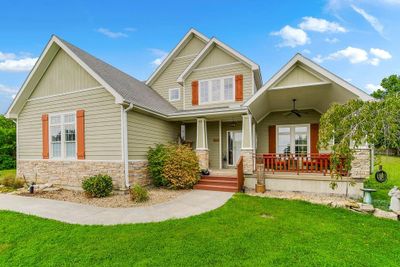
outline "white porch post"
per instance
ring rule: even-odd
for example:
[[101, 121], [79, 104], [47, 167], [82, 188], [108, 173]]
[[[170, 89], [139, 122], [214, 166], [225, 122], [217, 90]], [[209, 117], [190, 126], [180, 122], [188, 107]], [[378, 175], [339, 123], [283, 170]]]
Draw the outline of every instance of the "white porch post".
[[203, 169], [208, 169], [209, 167], [209, 153], [208, 149], [207, 130], [207, 126], [206, 119], [204, 118], [198, 118], [197, 120], [197, 124], [196, 145], [196, 153], [198, 157], [199, 161], [200, 168]]
[[244, 173], [247, 174], [253, 174], [254, 168], [254, 151], [255, 153], [254, 146], [254, 130], [252, 122], [252, 117], [251, 113], [246, 115], [242, 115], [242, 142], [241, 155], [243, 158]]

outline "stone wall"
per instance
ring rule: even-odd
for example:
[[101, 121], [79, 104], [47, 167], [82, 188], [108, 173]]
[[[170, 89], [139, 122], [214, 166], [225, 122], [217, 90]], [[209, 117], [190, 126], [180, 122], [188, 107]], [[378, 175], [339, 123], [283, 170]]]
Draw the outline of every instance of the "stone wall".
[[245, 174], [253, 174], [254, 170], [254, 150], [252, 149], [242, 149], [241, 151], [241, 155], [243, 158], [244, 175]]
[[73, 187], [80, 188], [83, 179], [96, 174], [107, 174], [112, 177], [115, 190], [124, 188], [124, 165], [122, 161], [74, 161], [48, 160], [17, 160], [17, 174], [20, 178], [24, 175], [29, 182], [44, 183], [48, 182], [58, 186]]
[[370, 174], [371, 168], [371, 150], [369, 149], [357, 149], [354, 154], [354, 158], [352, 162], [351, 177], [354, 178], [363, 179], [367, 178]]
[[146, 160], [137, 160], [133, 161], [129, 161], [129, 181], [131, 185], [135, 183], [137, 183], [141, 185], [147, 185], [151, 183], [152, 182], [149, 175], [148, 168], [148, 161]]
[[208, 169], [209, 167], [209, 151], [204, 149], [199, 149], [195, 151], [198, 158], [200, 167], [202, 169]]

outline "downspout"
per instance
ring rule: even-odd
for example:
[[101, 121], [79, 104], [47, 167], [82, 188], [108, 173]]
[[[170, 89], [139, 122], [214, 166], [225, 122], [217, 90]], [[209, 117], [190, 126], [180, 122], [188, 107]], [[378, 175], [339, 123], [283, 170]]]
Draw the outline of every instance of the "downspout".
[[123, 109], [123, 121], [122, 119], [123, 126], [122, 124], [123, 132], [123, 152], [124, 170], [125, 186], [128, 190], [130, 187], [129, 178], [129, 174], [128, 149], [128, 127], [127, 122], [128, 112], [133, 109], [133, 105], [131, 102], [130, 105], [125, 109]]

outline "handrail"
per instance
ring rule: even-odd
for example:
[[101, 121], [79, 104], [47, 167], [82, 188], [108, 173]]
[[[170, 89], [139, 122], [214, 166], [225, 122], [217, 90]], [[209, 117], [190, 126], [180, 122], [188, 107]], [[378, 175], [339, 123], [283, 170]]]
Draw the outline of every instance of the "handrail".
[[[264, 154], [257, 154], [257, 162], [262, 164], [263, 162], [265, 167], [265, 171], [274, 173], [277, 172], [293, 172], [298, 174], [301, 173], [319, 173], [325, 176], [328, 172], [330, 174], [332, 173], [330, 157], [330, 153], [310, 153], [304, 154], [282, 153], [283, 154], [275, 153], [268, 153]], [[344, 164], [340, 164], [337, 170], [342, 176], [347, 176], [349, 172], [344, 169]]]
[[243, 157], [242, 155], [238, 161], [237, 166], [237, 180], [238, 178], [237, 187], [238, 192], [243, 192], [244, 186], [244, 172], [243, 161]]

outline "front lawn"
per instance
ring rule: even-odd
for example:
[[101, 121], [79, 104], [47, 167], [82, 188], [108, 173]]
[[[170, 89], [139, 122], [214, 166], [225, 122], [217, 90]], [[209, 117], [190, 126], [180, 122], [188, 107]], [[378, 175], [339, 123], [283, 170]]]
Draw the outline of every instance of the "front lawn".
[[[373, 205], [378, 208], [388, 210], [390, 202], [390, 198], [388, 195], [388, 193], [393, 186], [397, 186], [400, 187], [400, 157], [381, 156], [377, 158], [379, 164], [383, 165], [383, 170], [387, 172], [388, 180], [384, 183], [380, 183], [375, 180], [375, 172], [373, 173], [365, 183], [365, 187], [377, 189], [377, 192], [373, 193]], [[378, 166], [376, 166], [375, 171], [378, 170]]]
[[0, 266], [36, 266], [40, 265], [59, 266], [63, 265], [96, 266], [134, 266], [198, 266], [202, 265], [247, 266], [394, 266], [400, 266], [400, 223], [359, 214], [346, 210], [311, 204], [305, 202], [253, 197], [241, 194], [237, 194], [224, 206], [214, 211], [191, 218], [155, 223], [115, 226], [85, 226], [71, 225], [10, 212], [0, 212]]

